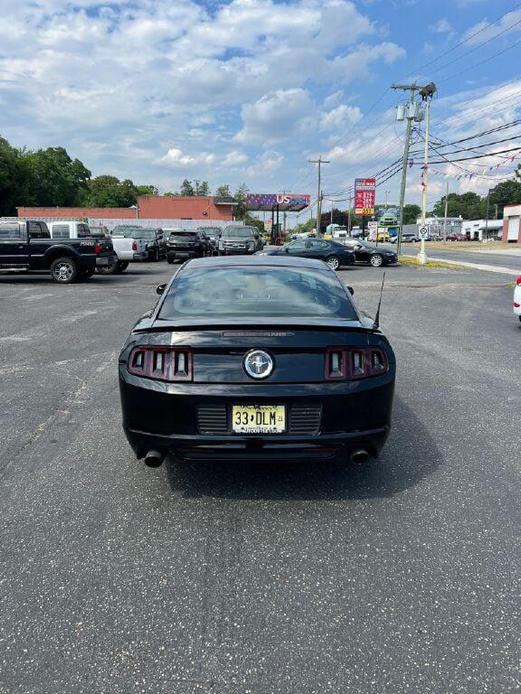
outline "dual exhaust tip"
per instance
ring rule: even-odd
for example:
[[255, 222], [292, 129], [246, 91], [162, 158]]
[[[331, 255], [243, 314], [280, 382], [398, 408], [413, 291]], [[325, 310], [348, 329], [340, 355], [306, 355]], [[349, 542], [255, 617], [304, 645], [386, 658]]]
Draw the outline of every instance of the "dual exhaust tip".
[[[165, 453], [155, 450], [151, 450], [146, 453], [144, 459], [145, 465], [151, 468], [157, 468], [161, 466], [166, 456]], [[356, 449], [350, 453], [350, 462], [357, 464], [364, 464], [370, 459], [370, 455], [366, 449]]]

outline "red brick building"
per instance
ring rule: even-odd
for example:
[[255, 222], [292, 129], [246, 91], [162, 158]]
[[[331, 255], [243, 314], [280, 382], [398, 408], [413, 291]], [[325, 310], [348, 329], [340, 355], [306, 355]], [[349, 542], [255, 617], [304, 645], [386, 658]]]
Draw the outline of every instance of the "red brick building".
[[72, 218], [107, 219], [160, 219], [233, 221], [233, 216], [236, 203], [232, 198], [222, 198], [193, 196], [189, 197], [173, 196], [139, 196], [136, 207], [128, 208], [97, 208], [75, 207], [17, 207], [18, 217], [27, 218]]

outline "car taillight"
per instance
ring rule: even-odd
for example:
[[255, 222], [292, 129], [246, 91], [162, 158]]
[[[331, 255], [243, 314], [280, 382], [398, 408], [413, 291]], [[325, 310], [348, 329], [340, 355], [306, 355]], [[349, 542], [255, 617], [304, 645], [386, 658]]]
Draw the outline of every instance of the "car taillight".
[[100, 243], [97, 241], [96, 240], [95, 247], [95, 253], [96, 255], [100, 255], [102, 251]]
[[519, 286], [521, 286], [521, 276], [519, 276], [516, 281], [516, 285]]
[[132, 251], [136, 251], [138, 250], [137, 243], [134, 239], [132, 242]]
[[141, 346], [133, 348], [128, 360], [127, 367], [129, 373], [142, 377], [171, 382], [192, 380], [192, 354], [190, 349], [153, 346]]
[[386, 355], [384, 351], [375, 347], [354, 347], [350, 348], [332, 348], [327, 350], [325, 357], [325, 376], [326, 380], [355, 380], [367, 378], [383, 374], [388, 371], [388, 363]]

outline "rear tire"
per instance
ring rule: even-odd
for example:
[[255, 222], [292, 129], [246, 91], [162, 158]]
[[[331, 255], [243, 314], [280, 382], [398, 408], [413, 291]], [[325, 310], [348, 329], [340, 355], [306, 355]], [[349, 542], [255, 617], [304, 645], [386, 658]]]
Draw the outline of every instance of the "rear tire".
[[173, 258], [169, 257], [167, 257], [167, 263], [170, 264], [174, 264], [175, 260]]
[[66, 257], [61, 257], [53, 261], [50, 268], [52, 279], [58, 283], [66, 284], [74, 282], [78, 277], [78, 271], [76, 262], [72, 258]]

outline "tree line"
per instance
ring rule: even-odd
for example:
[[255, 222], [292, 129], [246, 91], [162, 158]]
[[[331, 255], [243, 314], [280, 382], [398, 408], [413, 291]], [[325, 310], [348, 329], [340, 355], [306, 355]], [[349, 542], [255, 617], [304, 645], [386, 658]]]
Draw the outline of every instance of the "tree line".
[[[32, 150], [14, 147], [4, 138], [0, 137], [0, 215], [7, 216], [16, 215], [16, 207], [25, 206], [52, 207], [129, 207], [136, 205], [138, 196], [159, 194], [158, 188], [153, 185], [139, 185], [128, 179], [121, 180], [115, 176], [109, 175], [92, 176], [91, 172], [78, 158], [72, 159], [64, 147], [51, 147], [44, 149]], [[237, 217], [242, 219], [246, 216], [245, 199], [248, 191], [245, 185], [241, 185], [232, 195], [229, 185], [221, 185], [216, 190], [215, 195], [219, 197], [234, 197], [238, 204], [236, 209]], [[184, 179], [178, 192], [165, 193], [165, 195], [180, 195], [185, 196], [210, 195], [210, 188], [207, 181]]]

